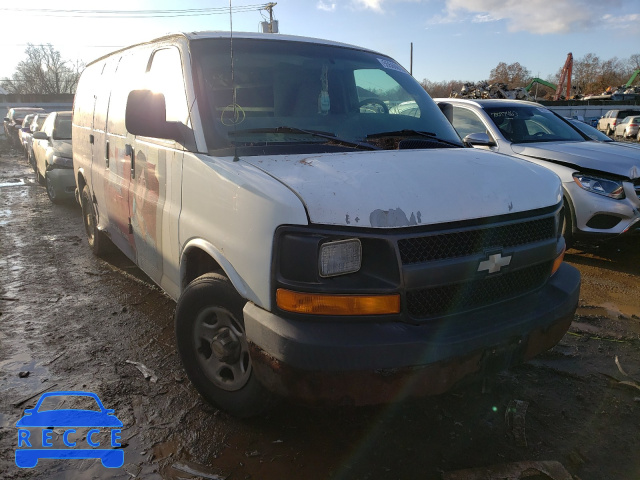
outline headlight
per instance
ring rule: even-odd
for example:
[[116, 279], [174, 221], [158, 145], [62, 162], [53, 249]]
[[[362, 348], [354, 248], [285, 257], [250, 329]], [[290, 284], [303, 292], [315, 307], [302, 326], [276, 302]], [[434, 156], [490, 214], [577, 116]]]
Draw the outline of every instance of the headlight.
[[361, 243], [359, 239], [351, 239], [347, 240], [342, 240], [323, 243], [320, 247], [319, 262], [319, 273], [321, 277], [329, 277], [351, 273], [359, 271], [361, 267], [362, 251]]
[[73, 168], [73, 163], [72, 158], [59, 156], [54, 155], [51, 160], [50, 165], [53, 168]]
[[621, 199], [625, 197], [622, 182], [604, 178], [578, 173], [574, 173], [573, 176], [574, 181], [582, 188], [590, 192], [610, 197], [616, 199]]

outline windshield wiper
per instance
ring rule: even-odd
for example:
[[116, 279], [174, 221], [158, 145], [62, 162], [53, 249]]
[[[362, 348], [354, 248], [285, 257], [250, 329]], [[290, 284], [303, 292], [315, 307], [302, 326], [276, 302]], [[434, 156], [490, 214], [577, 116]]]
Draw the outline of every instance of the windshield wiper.
[[459, 147], [463, 147], [462, 143], [457, 143], [445, 140], [438, 138], [436, 133], [424, 131], [419, 131], [408, 129], [403, 129], [403, 130], [383, 132], [367, 135], [367, 139], [381, 138], [386, 137], [398, 137], [419, 136], [429, 138], [430, 140], [449, 145]]
[[257, 133], [277, 133], [300, 134], [304, 134], [319, 138], [323, 138], [344, 146], [361, 149], [372, 150], [378, 150], [379, 148], [373, 145], [367, 143], [348, 140], [337, 137], [334, 133], [328, 132], [302, 129], [297, 127], [281, 126], [280, 127], [270, 128], [261, 128], [233, 131], [228, 132], [228, 134]]

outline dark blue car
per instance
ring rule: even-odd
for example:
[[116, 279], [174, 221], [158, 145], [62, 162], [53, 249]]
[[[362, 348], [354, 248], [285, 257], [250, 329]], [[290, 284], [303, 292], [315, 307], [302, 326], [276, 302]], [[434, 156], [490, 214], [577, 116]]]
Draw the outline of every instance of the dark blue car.
[[[36, 466], [39, 459], [44, 458], [67, 459], [84, 459], [99, 458], [104, 466], [110, 468], [117, 468], [122, 466], [124, 462], [124, 450], [115, 448], [121, 446], [118, 442], [122, 422], [114, 414], [114, 410], [105, 408], [99, 398], [95, 393], [81, 391], [59, 391], [46, 393], [42, 395], [33, 409], [26, 409], [23, 417], [15, 424], [19, 429], [18, 447], [26, 446], [28, 448], [17, 448], [15, 455], [16, 466], [23, 468], [31, 468]], [[62, 409], [39, 411], [44, 401], [51, 397], [87, 397], [95, 401], [100, 410], [78, 408]], [[86, 435], [86, 441], [91, 448], [75, 448], [77, 442], [69, 441], [69, 433], [75, 433], [75, 427], [93, 427]], [[109, 448], [97, 448], [101, 444], [93, 440], [93, 436], [101, 431], [97, 427], [111, 429], [111, 442]], [[61, 449], [52, 448], [50, 430], [45, 429], [64, 428], [63, 441], [68, 448]], [[42, 427], [42, 448], [31, 448], [30, 437], [31, 432], [25, 428]]]

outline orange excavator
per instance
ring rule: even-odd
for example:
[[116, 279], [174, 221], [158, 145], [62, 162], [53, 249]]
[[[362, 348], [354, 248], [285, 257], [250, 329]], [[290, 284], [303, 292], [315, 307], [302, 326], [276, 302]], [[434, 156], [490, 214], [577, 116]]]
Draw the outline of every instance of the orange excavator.
[[560, 78], [553, 100], [560, 100], [566, 81], [566, 93], [565, 98], [570, 100], [571, 96], [571, 78], [572, 74], [573, 58], [572, 53], [568, 53], [565, 63], [561, 72]]

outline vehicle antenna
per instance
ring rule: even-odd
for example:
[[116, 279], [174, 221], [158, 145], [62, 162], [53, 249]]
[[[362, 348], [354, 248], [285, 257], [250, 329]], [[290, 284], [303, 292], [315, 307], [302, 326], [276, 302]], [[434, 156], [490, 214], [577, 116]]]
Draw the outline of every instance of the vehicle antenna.
[[[234, 67], [233, 44], [233, 35], [232, 12], [232, 0], [229, 0], [230, 26], [230, 56], [232, 97], [233, 106], [234, 130], [236, 130], [237, 122], [237, 114], [236, 92], [234, 74]], [[236, 162], [240, 160], [237, 153], [237, 144], [234, 144], [234, 156], [233, 161]]]

